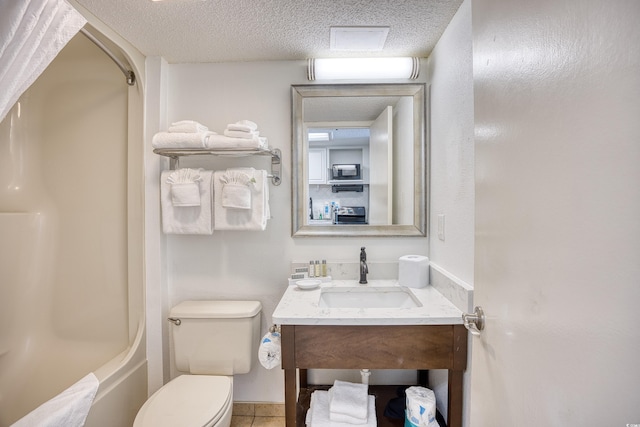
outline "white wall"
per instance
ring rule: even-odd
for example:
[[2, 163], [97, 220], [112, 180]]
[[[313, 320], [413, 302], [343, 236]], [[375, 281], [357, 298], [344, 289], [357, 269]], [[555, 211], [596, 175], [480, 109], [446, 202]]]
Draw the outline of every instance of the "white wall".
[[[361, 245], [367, 247], [368, 258], [372, 263], [395, 261], [402, 255], [409, 253], [428, 255], [427, 238], [291, 238], [291, 125], [290, 84], [306, 84], [304, 61], [280, 61], [251, 63], [189, 64], [168, 65], [150, 61], [148, 67], [166, 67], [166, 77], [160, 86], [167, 89], [166, 107], [166, 123], [160, 123], [160, 128], [171, 122], [183, 119], [194, 119], [208, 126], [211, 130], [222, 132], [228, 123], [248, 119], [258, 123], [262, 135], [268, 137], [271, 146], [283, 150], [283, 183], [270, 189], [272, 218], [265, 232], [216, 232], [211, 236], [165, 236], [168, 306], [187, 299], [256, 299], [263, 303], [262, 326], [263, 334], [271, 324], [271, 315], [286, 286], [290, 262], [307, 262], [311, 259], [325, 259], [329, 261], [357, 261]], [[267, 371], [256, 363], [249, 374], [236, 376], [234, 400], [242, 401], [283, 402], [283, 375], [280, 369]], [[183, 159], [180, 166], [200, 166], [213, 169], [243, 164], [269, 169], [267, 156], [241, 159], [219, 158]], [[149, 353], [149, 359], [159, 358], [161, 351]], [[157, 184], [149, 181], [146, 188], [154, 188]], [[161, 320], [163, 328], [167, 329], [167, 322]], [[166, 339], [163, 344], [165, 353], [168, 343]], [[166, 317], [166, 307], [161, 316]], [[159, 283], [148, 286], [163, 286]]]
[[[431, 178], [430, 191], [430, 229], [429, 254], [431, 263], [441, 268], [431, 268], [431, 283], [439, 287], [441, 281], [447, 281], [462, 289], [469, 289], [473, 286], [474, 244], [474, 134], [471, 11], [471, 0], [465, 0], [437, 44], [428, 61], [431, 112], [430, 121]], [[439, 411], [446, 417], [447, 413], [447, 370], [431, 370], [429, 374], [429, 387], [435, 391]], [[444, 240], [438, 239], [438, 217], [441, 213], [445, 218]], [[468, 397], [469, 369], [465, 375], [465, 397]], [[459, 306], [464, 311], [470, 311], [469, 307]]]
[[[429, 247], [431, 261], [469, 284], [473, 284], [474, 244], [474, 135], [471, 12], [471, 0], [466, 0], [461, 6], [436, 46], [428, 61], [431, 102], [431, 145], [430, 228], [432, 236]], [[439, 214], [445, 215], [445, 240], [440, 240], [437, 235]]]

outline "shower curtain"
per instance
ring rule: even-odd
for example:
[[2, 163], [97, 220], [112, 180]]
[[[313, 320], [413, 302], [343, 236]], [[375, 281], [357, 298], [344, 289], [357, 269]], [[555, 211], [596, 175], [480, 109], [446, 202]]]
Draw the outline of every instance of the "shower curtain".
[[38, 77], [67, 43], [88, 21], [64, 0], [0, 0], [0, 122], [4, 119], [7, 113], [22, 94]]

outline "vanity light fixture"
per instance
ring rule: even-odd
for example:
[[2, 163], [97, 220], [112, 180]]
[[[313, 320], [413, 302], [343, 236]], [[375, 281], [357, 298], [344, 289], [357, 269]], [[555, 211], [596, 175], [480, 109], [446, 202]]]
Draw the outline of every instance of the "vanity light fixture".
[[369, 80], [392, 79], [408, 79], [415, 80], [419, 75], [419, 58], [413, 57], [381, 57], [377, 58], [312, 58], [308, 59], [307, 75], [308, 80], [312, 81], [317, 80]]

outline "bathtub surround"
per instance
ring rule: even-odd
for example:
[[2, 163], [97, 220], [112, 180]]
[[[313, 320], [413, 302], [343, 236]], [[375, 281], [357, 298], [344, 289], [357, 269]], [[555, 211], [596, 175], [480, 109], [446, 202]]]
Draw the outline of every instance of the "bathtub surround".
[[[113, 61], [82, 35], [76, 35], [19, 99], [0, 126], [0, 228], [10, 227], [11, 233], [2, 232], [0, 247], [4, 279], [0, 283], [3, 324], [11, 325], [10, 333], [1, 333], [4, 349], [0, 379], [0, 426], [8, 425], [58, 394], [90, 372], [94, 372], [99, 384], [85, 427], [130, 426], [135, 413], [130, 410], [145, 401], [147, 376], [144, 348], [142, 236], [140, 219], [142, 214], [142, 147], [128, 142], [142, 140], [142, 93], [140, 87], [128, 88]], [[125, 56], [139, 64], [140, 55], [125, 42], [87, 14], [86, 18], [118, 47], [127, 46]]]

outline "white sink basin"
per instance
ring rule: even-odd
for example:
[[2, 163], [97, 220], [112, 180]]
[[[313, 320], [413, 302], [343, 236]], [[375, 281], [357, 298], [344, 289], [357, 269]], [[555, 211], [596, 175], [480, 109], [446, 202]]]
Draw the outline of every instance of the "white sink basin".
[[354, 287], [328, 287], [321, 290], [318, 306], [325, 308], [409, 308], [422, 307], [421, 303], [408, 288], [397, 286], [391, 286], [369, 287], [365, 286]]

